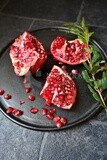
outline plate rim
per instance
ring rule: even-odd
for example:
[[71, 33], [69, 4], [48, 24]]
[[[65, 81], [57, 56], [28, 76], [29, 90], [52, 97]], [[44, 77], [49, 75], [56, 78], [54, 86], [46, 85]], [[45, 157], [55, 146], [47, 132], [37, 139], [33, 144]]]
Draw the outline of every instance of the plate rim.
[[[76, 126], [89, 119], [90, 118], [102, 109], [99, 104], [98, 102], [96, 105], [96, 107], [95, 107], [90, 110], [89, 109], [89, 113], [85, 112], [87, 113], [81, 117], [80, 118], [78, 121], [73, 121], [75, 122], [66, 125], [61, 128], [57, 128], [56, 126], [54, 127], [47, 126], [43, 127], [41, 127], [35, 124], [35, 125], [32, 124], [24, 121], [20, 119], [18, 120], [20, 121], [17, 121], [17, 117], [13, 116], [10, 115], [5, 112], [5, 108], [1, 102], [0, 103], [0, 109], [3, 114], [10, 120], [16, 124], [25, 128], [37, 131], [49, 131], [49, 132], [53, 131], [57, 131], [66, 129], [71, 128], [74, 126]], [[30, 32], [32, 34], [35, 32], [43, 30], [52, 30], [52, 29], [61, 31], [61, 30], [65, 31], [69, 31], [69, 28], [65, 27], [53, 26], [55, 27], [45, 27], [29, 31], [27, 32]], [[107, 53], [105, 51], [97, 41], [93, 39], [91, 39], [90, 42], [96, 45], [101, 51], [101, 54], [104, 58], [106, 62], [107, 60]], [[17, 36], [6, 45], [5, 46], [0, 52], [0, 57], [1, 59], [2, 55], [9, 46], [14, 42], [15, 38], [19, 37]], [[21, 33], [20, 34], [21, 36]]]

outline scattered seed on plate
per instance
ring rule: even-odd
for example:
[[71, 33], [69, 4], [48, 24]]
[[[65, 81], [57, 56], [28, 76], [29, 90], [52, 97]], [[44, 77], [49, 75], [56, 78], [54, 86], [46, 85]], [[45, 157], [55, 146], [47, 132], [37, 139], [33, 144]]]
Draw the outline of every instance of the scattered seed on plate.
[[4, 90], [0, 88], [0, 95], [3, 95], [5, 91]]
[[28, 79], [25, 77], [23, 81], [24, 84], [28, 83]]
[[47, 119], [52, 120], [53, 120], [54, 116], [50, 114], [48, 114], [46, 115]]
[[47, 109], [46, 108], [42, 108], [41, 110], [41, 114], [44, 115], [48, 114], [47, 113]]
[[11, 99], [13, 97], [9, 94], [5, 94], [7, 95], [4, 95], [4, 98], [7, 100]]
[[19, 102], [20, 106], [21, 105], [25, 103], [25, 101], [21, 100]]
[[54, 108], [50, 108], [52, 109], [49, 109], [48, 113], [52, 115], [56, 112], [56, 109]]
[[78, 70], [76, 69], [72, 69], [71, 73], [75, 75], [78, 74]]
[[30, 87], [26, 87], [28, 88], [25, 88], [25, 92], [28, 93], [30, 93], [32, 89]]
[[33, 95], [29, 95], [28, 98], [29, 100], [34, 101], [35, 100], [35, 96]]
[[36, 108], [31, 108], [30, 112], [34, 114], [36, 114], [38, 111], [38, 109]]

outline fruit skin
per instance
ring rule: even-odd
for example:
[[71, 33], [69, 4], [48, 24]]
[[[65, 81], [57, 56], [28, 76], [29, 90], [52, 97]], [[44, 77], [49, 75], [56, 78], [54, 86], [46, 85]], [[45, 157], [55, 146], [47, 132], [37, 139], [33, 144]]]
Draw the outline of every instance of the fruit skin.
[[71, 41], [67, 41], [66, 38], [59, 36], [55, 38], [51, 44], [50, 50], [55, 59], [61, 62], [71, 65], [75, 65], [80, 64], [86, 61], [90, 58], [90, 50], [87, 44], [84, 43], [78, 39], [73, 40]]
[[15, 39], [15, 42], [11, 45], [10, 50], [10, 56], [12, 63], [14, 67], [14, 72], [15, 70], [16, 75], [21, 76], [25, 75], [29, 70], [33, 74], [39, 70], [41, 69], [45, 62], [47, 58], [47, 53], [44, 48], [41, 42], [35, 37], [29, 33], [25, 31], [19, 38]]
[[48, 106], [49, 105], [53, 104], [60, 108], [65, 109], [71, 109], [71, 108], [75, 102], [77, 90], [76, 92], [76, 86], [74, 82], [71, 78], [66, 71], [57, 66], [54, 65], [51, 71], [46, 80], [46, 82], [40, 94], [46, 101], [47, 104], [48, 102]]

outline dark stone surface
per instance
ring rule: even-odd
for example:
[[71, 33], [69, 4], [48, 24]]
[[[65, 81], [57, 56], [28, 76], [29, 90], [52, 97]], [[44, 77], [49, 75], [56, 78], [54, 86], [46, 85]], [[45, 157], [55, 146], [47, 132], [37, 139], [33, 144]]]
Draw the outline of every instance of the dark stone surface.
[[7, 15], [4, 15], [4, 17], [1, 13], [0, 16], [0, 46], [1, 44], [0, 50], [7, 45], [7, 44], [21, 33], [28, 29], [32, 21], [32, 20], [21, 19], [20, 17], [20, 19], [15, 17], [11, 17]]
[[[104, 110], [102, 110], [88, 120], [79, 125], [69, 129], [61, 131], [55, 132], [39, 132], [26, 129], [15, 124], [9, 120], [0, 112], [0, 160], [62, 160], [107, 160], [107, 116]], [[57, 26], [61, 26], [64, 21], [80, 21], [83, 15], [85, 17], [86, 21], [93, 25], [91, 28], [95, 33], [96, 40], [100, 43], [103, 48], [107, 51], [107, 10], [106, 12], [107, 0], [92, 1], [84, 0], [83, 2], [79, 0], [72, 0], [66, 1], [62, 0], [60, 4], [60, 1], [42, 1], [37, 0], [38, 6], [35, 7], [34, 1], [29, 1], [21, 0], [17, 1], [9, 0], [0, 0], [0, 9], [2, 9], [0, 15], [0, 51], [7, 43], [25, 30], [33, 30], [38, 29], [44, 27]], [[51, 3], [55, 4], [50, 11]], [[58, 11], [57, 9], [60, 5], [60, 9]], [[61, 16], [57, 15], [61, 12]], [[45, 6], [44, 4], [49, 4]]]
[[0, 12], [3, 8], [4, 10], [4, 8], [8, 3], [9, 0], [0, 0]]
[[16, 15], [32, 17], [39, 18], [47, 19], [58, 20], [72, 21], [76, 21], [76, 18], [79, 12], [82, 0], [76, 0], [78, 1], [72, 0], [39, 0], [31, 0], [33, 1], [27, 0], [26, 1], [20, 0], [17, 1], [11, 0], [10, 1], [6, 8], [4, 8], [3, 12], [5, 13], [16, 14]]
[[81, 17], [87, 17], [87, 21], [90, 22], [88, 23], [92, 25], [107, 26], [107, 17], [106, 19], [107, 15], [107, 11], [106, 9], [107, 5], [107, 1], [105, 0], [94, 0], [92, 1], [88, 0], [84, 0], [83, 7], [81, 11]]

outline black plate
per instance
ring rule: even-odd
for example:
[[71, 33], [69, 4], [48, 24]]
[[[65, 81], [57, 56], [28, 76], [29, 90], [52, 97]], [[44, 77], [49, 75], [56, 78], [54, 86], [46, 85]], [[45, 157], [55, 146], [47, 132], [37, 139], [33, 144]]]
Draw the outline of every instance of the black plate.
[[[19, 77], [15, 75], [11, 62], [9, 55], [9, 48], [12, 43], [12, 42], [7, 46], [5, 48], [0, 55], [0, 87], [4, 89], [6, 93], [8, 93], [12, 95], [12, 99], [8, 100], [4, 100], [3, 96], [0, 96], [0, 102], [1, 110], [9, 119], [18, 124], [24, 127], [31, 129], [44, 131], [48, 131], [59, 130], [74, 126], [82, 122], [90, 117], [98, 111], [100, 107], [98, 103], [94, 100], [83, 79], [82, 80], [81, 72], [84, 68], [83, 69], [83, 65], [71, 66], [67, 65], [67, 71], [70, 73], [72, 69], [78, 69], [79, 73], [77, 76], [75, 76], [71, 75], [75, 82], [77, 86], [77, 99], [75, 104], [70, 111], [58, 108], [53, 105], [49, 108], [56, 108], [57, 112], [57, 114], [63, 117], [67, 117], [68, 121], [68, 124], [60, 129], [56, 127], [53, 121], [49, 120], [39, 112], [34, 116], [30, 111], [31, 107], [35, 107], [36, 106], [39, 110], [40, 111], [43, 106], [44, 108], [45, 104], [45, 100], [41, 98], [39, 94], [45, 82], [46, 76], [50, 71], [53, 65], [55, 64], [60, 66], [56, 60], [55, 62], [51, 56], [50, 56], [43, 68], [39, 73], [33, 76], [29, 74], [28, 76], [29, 82], [26, 86], [31, 86], [33, 89], [31, 94], [37, 95], [36, 96], [36, 100], [33, 102], [29, 101], [27, 97], [28, 97], [29, 94], [25, 94], [25, 84], [23, 84], [23, 78], [25, 77]], [[44, 45], [47, 51], [49, 51], [49, 48], [51, 43], [56, 36], [63, 36], [70, 40], [74, 38], [75, 37], [66, 33], [68, 30], [65, 28], [61, 28], [55, 27], [53, 28], [48, 28], [36, 30], [32, 32], [31, 33], [37, 37]], [[11, 115], [6, 114], [6, 109], [8, 106], [12, 106], [16, 108], [22, 109], [24, 112], [23, 116], [18, 117]], [[94, 44], [99, 48], [104, 59], [107, 59], [107, 55], [97, 42], [93, 40], [92, 43]], [[20, 106], [19, 102], [21, 99], [25, 101], [25, 104], [24, 104]]]

